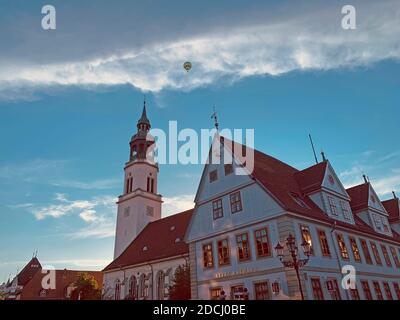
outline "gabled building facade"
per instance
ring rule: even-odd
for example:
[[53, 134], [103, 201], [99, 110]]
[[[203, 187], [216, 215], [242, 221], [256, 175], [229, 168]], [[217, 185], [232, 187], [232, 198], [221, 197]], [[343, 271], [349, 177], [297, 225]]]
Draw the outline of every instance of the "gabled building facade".
[[[232, 299], [241, 298], [244, 291], [249, 299], [273, 299], [283, 294], [291, 299], [301, 299], [300, 285], [306, 299], [400, 299], [400, 261], [400, 236], [388, 226], [389, 230], [384, 226], [388, 215], [370, 183], [347, 190], [343, 186], [328, 160], [301, 171], [254, 149], [254, 171], [247, 176], [236, 176], [231, 166], [243, 166], [237, 161], [232, 164], [206, 164], [195, 200], [195, 207], [186, 238], [189, 245], [192, 274], [192, 299], [218, 299], [222, 295]], [[307, 241], [312, 249], [308, 264], [300, 269], [300, 284], [294, 270], [283, 266], [273, 249], [279, 243], [283, 244], [289, 235], [294, 236], [299, 247], [303, 241]], [[356, 287], [351, 290], [343, 290], [341, 283], [343, 277], [342, 268], [347, 265], [353, 266], [356, 273]], [[241, 145], [222, 138], [222, 147], [225, 151], [234, 154], [234, 148], [243, 149]], [[375, 215], [379, 215], [381, 223], [375, 224], [378, 219]], [[284, 259], [289, 259], [287, 249]]]

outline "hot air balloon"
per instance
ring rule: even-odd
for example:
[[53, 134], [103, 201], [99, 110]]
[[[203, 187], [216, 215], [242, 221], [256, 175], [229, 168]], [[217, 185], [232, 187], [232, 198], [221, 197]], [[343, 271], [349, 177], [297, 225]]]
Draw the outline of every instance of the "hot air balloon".
[[187, 63], [186, 61], [183, 65], [183, 67], [187, 72], [191, 69], [192, 65], [191, 63], [187, 61]]

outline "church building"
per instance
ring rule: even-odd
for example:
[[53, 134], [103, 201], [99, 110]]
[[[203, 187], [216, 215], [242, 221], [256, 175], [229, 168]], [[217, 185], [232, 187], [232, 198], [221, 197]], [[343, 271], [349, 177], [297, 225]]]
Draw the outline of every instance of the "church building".
[[103, 291], [106, 299], [116, 299], [162, 300], [168, 298], [168, 292], [177, 266], [187, 265], [189, 261], [189, 253], [188, 246], [183, 240], [192, 215], [192, 210], [181, 212], [165, 218], [161, 218], [162, 196], [158, 193], [157, 186], [158, 166], [153, 160], [154, 140], [149, 134], [151, 125], [146, 113], [146, 105], [144, 104], [142, 115], [137, 124], [137, 131], [130, 141], [130, 152], [129, 159], [124, 168], [125, 174], [123, 193], [118, 199], [117, 220], [114, 259], [103, 271], [104, 275]]

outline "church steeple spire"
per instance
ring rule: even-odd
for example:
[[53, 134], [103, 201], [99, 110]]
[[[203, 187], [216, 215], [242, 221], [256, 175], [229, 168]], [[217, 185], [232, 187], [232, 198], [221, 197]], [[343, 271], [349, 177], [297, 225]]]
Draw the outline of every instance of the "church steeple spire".
[[144, 101], [143, 108], [141, 117], [138, 121], [137, 125], [138, 131], [148, 131], [150, 128], [151, 127], [149, 119], [147, 118], [146, 105], [146, 100], [144, 97]]
[[147, 116], [146, 103], [146, 99], [144, 98], [142, 114], [137, 123], [137, 131], [131, 139], [130, 144], [131, 149], [130, 154], [130, 161], [141, 160], [153, 160], [149, 158], [148, 151], [150, 146], [154, 144], [154, 140], [149, 134], [151, 126], [150, 122]]

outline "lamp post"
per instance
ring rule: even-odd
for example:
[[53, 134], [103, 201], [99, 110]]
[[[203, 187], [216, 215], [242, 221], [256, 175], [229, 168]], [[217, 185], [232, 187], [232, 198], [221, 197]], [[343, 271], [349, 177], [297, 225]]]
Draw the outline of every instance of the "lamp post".
[[276, 255], [277, 255], [284, 266], [288, 268], [293, 268], [295, 269], [301, 295], [302, 300], [304, 300], [304, 296], [301, 282], [299, 273], [299, 269], [307, 264], [309, 260], [311, 254], [310, 249], [310, 245], [307, 241], [303, 240], [301, 244], [302, 249], [306, 257], [305, 259], [298, 259], [298, 248], [295, 239], [290, 233], [286, 240], [286, 246], [291, 256], [291, 260], [283, 260], [284, 254], [284, 247], [278, 242], [275, 248]]

